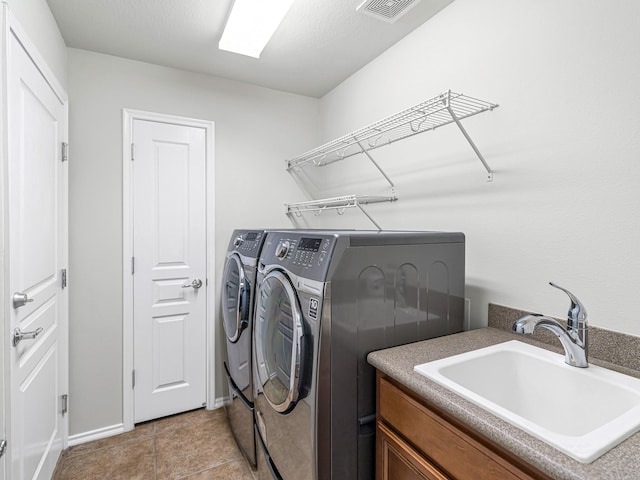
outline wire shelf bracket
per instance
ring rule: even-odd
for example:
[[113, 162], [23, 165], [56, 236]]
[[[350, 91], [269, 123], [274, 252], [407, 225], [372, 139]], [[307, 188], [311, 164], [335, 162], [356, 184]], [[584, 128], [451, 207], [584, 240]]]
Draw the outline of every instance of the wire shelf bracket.
[[499, 105], [448, 90], [426, 101], [334, 140], [287, 161], [287, 170], [299, 169], [307, 165], [324, 166], [363, 153], [380, 172], [393, 188], [394, 184], [377, 162], [370, 156], [370, 151], [423, 132], [430, 131], [451, 123], [455, 123], [487, 171], [489, 181], [493, 180], [493, 172], [462, 124], [462, 120], [481, 113], [494, 110]]

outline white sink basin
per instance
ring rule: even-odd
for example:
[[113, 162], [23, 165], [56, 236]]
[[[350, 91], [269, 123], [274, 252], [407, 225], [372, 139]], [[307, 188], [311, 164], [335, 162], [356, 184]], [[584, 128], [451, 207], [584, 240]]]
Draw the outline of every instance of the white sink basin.
[[593, 365], [586, 368], [573, 367], [564, 363], [564, 356], [515, 340], [415, 366], [414, 370], [554, 447], [582, 463], [589, 463], [640, 429], [640, 380], [617, 372]]

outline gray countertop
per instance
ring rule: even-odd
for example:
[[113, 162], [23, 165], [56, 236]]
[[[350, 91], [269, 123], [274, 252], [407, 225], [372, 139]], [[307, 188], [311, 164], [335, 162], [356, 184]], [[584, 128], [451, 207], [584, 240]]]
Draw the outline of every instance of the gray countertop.
[[[454, 416], [460, 421], [496, 443], [506, 448], [543, 472], [557, 480], [640, 480], [640, 432], [635, 434], [590, 464], [581, 464], [543, 442], [506, 422], [414, 371], [413, 367], [420, 364], [515, 339], [561, 353], [561, 349], [552, 348], [545, 344], [528, 340], [524, 337], [493, 328], [484, 328], [369, 353], [369, 363], [436, 406]], [[624, 370], [611, 364], [589, 358], [590, 362], [639, 377], [638, 372]], [[567, 401], [559, 398], [558, 402]]]

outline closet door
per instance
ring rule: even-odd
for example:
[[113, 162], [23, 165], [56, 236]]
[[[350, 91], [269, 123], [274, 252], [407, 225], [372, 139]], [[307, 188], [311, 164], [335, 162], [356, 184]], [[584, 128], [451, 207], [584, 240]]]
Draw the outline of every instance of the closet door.
[[204, 128], [186, 125], [135, 119], [133, 123], [133, 142], [135, 146], [135, 160], [133, 164], [133, 250], [135, 261], [133, 284], [134, 323], [135, 423], [202, 407], [206, 404], [207, 312], [207, 288], [206, 145], [206, 133]]
[[62, 146], [66, 133], [66, 108], [33, 59], [33, 48], [23, 46], [24, 39], [11, 29], [6, 50], [8, 120], [7, 125], [8, 165], [8, 250], [9, 282], [6, 293], [8, 322], [5, 326], [5, 348], [9, 349], [9, 381], [10, 395], [7, 420], [10, 425], [8, 442], [10, 457], [10, 479], [50, 479], [66, 437], [65, 411], [67, 382], [68, 317], [67, 298], [62, 269], [66, 269], [66, 164], [62, 160]]

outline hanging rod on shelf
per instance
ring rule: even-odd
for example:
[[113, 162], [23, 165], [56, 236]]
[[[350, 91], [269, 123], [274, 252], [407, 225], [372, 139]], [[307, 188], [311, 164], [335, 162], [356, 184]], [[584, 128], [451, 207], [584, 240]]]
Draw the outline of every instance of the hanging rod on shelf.
[[316, 215], [320, 215], [324, 210], [336, 210], [339, 215], [343, 215], [347, 208], [352, 208], [357, 207], [380, 231], [382, 229], [362, 206], [368, 204], [397, 201], [397, 196], [382, 196], [360, 195], [347, 195], [343, 196], [293, 203], [285, 204], [287, 215], [292, 215], [300, 216], [306, 212], [315, 212]]
[[[363, 153], [373, 161], [367, 152], [423, 132], [429, 131], [451, 123], [455, 123], [471, 146], [492, 179], [492, 171], [462, 125], [461, 121], [474, 115], [497, 108], [499, 105], [449, 90], [424, 102], [334, 140], [287, 161], [287, 170], [299, 168], [309, 164], [317, 166], [322, 166]], [[373, 162], [389, 182], [394, 185], [375, 162]]]

